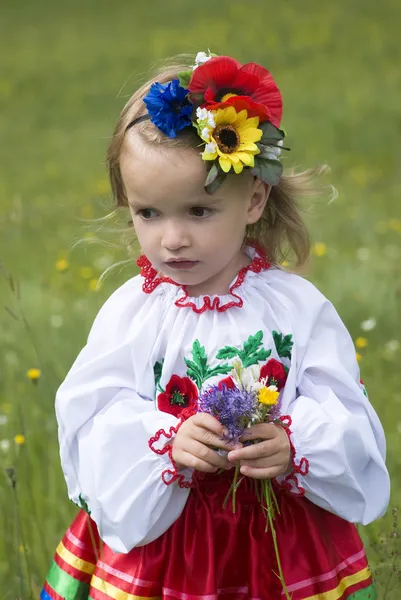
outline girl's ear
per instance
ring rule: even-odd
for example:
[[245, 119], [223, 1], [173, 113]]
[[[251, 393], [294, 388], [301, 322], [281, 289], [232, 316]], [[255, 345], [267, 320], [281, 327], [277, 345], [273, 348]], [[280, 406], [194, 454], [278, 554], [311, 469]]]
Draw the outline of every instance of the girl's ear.
[[255, 177], [251, 188], [250, 195], [247, 212], [247, 224], [253, 224], [257, 222], [261, 217], [263, 213], [265, 207], [271, 190], [271, 186], [263, 182], [259, 178]]

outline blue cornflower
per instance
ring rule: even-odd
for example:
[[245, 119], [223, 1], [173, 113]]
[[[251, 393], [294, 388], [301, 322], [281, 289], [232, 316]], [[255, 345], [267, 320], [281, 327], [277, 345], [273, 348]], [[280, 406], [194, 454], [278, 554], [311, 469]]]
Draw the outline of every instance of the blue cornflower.
[[148, 93], [144, 100], [146, 106], [152, 122], [162, 131], [171, 138], [176, 137], [178, 131], [192, 124], [191, 118], [193, 107], [188, 98], [188, 90], [180, 86], [178, 79], [174, 79], [168, 83], [162, 84], [156, 82], [152, 84]]
[[199, 402], [199, 411], [210, 414], [219, 420], [219, 421], [228, 431], [228, 438], [234, 442], [238, 442], [257, 407], [257, 399], [255, 393], [235, 388], [228, 388], [223, 385], [221, 390], [218, 386], [212, 386], [200, 395]]

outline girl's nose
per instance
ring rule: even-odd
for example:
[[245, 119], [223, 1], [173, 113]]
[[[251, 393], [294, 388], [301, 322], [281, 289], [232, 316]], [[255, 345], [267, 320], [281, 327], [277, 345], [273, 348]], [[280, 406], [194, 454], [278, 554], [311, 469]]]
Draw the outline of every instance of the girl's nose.
[[174, 251], [180, 248], [189, 246], [189, 236], [184, 224], [182, 224], [175, 222], [168, 222], [163, 227], [161, 244], [165, 249]]

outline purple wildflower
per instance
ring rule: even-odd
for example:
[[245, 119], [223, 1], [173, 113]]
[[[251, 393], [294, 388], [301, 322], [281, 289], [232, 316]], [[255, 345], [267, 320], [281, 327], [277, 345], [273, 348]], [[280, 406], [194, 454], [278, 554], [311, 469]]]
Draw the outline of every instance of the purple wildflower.
[[228, 438], [234, 442], [238, 441], [256, 409], [257, 403], [256, 393], [250, 392], [234, 388], [230, 389], [223, 385], [220, 389], [218, 386], [212, 386], [206, 390], [200, 395], [199, 402], [199, 411], [210, 414], [219, 420], [219, 421], [228, 431]]

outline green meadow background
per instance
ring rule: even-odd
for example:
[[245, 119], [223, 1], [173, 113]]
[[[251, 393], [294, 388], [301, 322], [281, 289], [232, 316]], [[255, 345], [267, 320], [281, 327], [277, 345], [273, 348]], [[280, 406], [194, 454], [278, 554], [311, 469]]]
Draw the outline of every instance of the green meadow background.
[[[59, 462], [53, 395], [82, 346], [97, 310], [115, 288], [137, 272], [133, 260], [113, 270], [100, 287], [96, 284], [102, 272], [115, 262], [128, 259], [119, 234], [112, 229], [126, 225], [129, 215], [123, 214], [113, 224], [92, 221], [108, 214], [113, 207], [104, 164], [105, 151], [115, 119], [127, 99], [157, 60], [179, 53], [206, 50], [264, 64], [272, 71], [282, 91], [285, 105], [284, 123], [291, 152], [285, 164], [307, 167], [328, 163], [332, 170], [326, 181], [338, 188], [338, 198], [329, 204], [327, 197], [305, 203], [315, 247], [306, 274], [334, 303], [354, 338], [362, 373], [372, 402], [384, 424], [388, 442], [388, 465], [392, 478], [392, 503], [387, 516], [360, 532], [366, 540], [381, 599], [399, 600], [401, 596], [400, 530], [397, 521], [401, 498], [401, 392], [400, 388], [401, 332], [400, 312], [401, 290], [401, 139], [400, 31], [401, 3], [397, 0], [341, 0], [333, 3], [319, 0], [228, 0], [112, 1], [96, 0], [0, 0], [0, 342], [0, 600], [36, 599], [56, 545], [77, 509], [68, 501]], [[28, 375], [29, 368], [41, 370], [35, 383]]]

